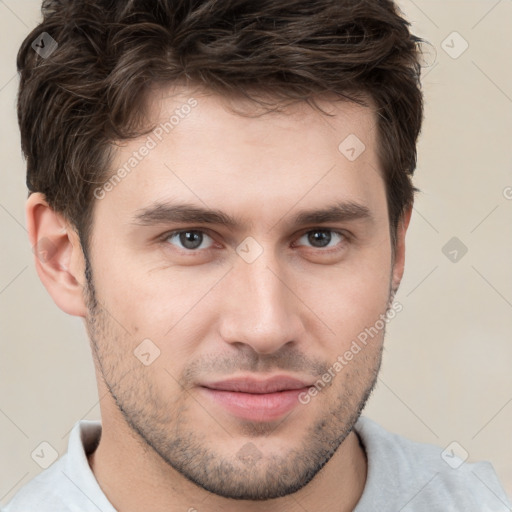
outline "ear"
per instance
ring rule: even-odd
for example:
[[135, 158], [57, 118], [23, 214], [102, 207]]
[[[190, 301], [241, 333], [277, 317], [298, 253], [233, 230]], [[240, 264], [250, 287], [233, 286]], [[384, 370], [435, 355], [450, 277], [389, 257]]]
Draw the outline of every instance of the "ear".
[[78, 235], [69, 222], [60, 214], [54, 211], [47, 203], [43, 194], [39, 193], [32, 193], [26, 203], [26, 213], [29, 238], [34, 253], [36, 270], [43, 284], [59, 308], [71, 315], [85, 317], [87, 310], [84, 299], [84, 279], [85, 261]]
[[393, 295], [398, 290], [404, 272], [405, 260], [405, 237], [409, 225], [413, 207], [412, 203], [403, 213], [398, 223], [396, 235], [396, 241], [394, 262], [393, 269], [392, 287]]

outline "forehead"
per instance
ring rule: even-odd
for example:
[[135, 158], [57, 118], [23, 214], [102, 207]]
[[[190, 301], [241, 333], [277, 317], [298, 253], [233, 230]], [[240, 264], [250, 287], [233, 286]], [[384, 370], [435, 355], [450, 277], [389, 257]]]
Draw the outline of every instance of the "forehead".
[[331, 116], [316, 110], [304, 102], [288, 105], [280, 112], [266, 112], [255, 104], [247, 101], [228, 99], [219, 95], [198, 90], [174, 87], [154, 90], [148, 98], [147, 115], [154, 127], [153, 131], [136, 139], [125, 141], [115, 148], [111, 173], [124, 168], [123, 176], [108, 193], [99, 208], [105, 208], [107, 204], [115, 206], [118, 214], [132, 215], [156, 201], [161, 204], [171, 201], [185, 202], [230, 211], [234, 217], [240, 213], [237, 209], [241, 208], [275, 224], [275, 216], [298, 205], [305, 207], [321, 202], [353, 201], [372, 208], [383, 199], [385, 192], [377, 155], [376, 119], [373, 109], [349, 102], [318, 100], [318, 105]]
[[156, 127], [155, 131], [168, 140], [162, 142], [181, 144], [186, 141], [180, 139], [182, 135], [190, 141], [192, 136], [202, 144], [223, 142], [223, 150], [233, 153], [238, 148], [245, 150], [247, 144], [252, 144], [260, 149], [273, 149], [279, 152], [285, 150], [291, 137], [276, 140], [272, 137], [277, 133], [293, 136], [297, 143], [305, 139], [311, 142], [311, 149], [326, 150], [328, 154], [334, 147], [338, 147], [340, 138], [359, 133], [360, 137], [365, 139], [367, 145], [372, 146], [374, 142], [376, 119], [373, 102], [370, 97], [365, 97], [366, 106], [344, 100], [315, 98], [315, 102], [323, 111], [318, 111], [305, 101], [283, 104], [275, 104], [276, 100], [265, 96], [255, 96], [256, 100], [266, 103], [266, 107], [239, 94], [231, 97], [223, 96], [206, 90], [177, 87], [155, 89], [147, 96], [146, 109], [147, 117]]

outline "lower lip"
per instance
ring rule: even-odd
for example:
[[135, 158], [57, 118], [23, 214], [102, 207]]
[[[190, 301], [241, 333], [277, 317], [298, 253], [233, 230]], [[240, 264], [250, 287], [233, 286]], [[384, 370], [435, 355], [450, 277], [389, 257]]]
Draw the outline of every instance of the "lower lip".
[[308, 387], [303, 388], [263, 394], [256, 394], [216, 390], [203, 387], [202, 390], [209, 398], [222, 406], [230, 413], [242, 419], [261, 422], [277, 420], [290, 411], [299, 404], [299, 395], [308, 391]]

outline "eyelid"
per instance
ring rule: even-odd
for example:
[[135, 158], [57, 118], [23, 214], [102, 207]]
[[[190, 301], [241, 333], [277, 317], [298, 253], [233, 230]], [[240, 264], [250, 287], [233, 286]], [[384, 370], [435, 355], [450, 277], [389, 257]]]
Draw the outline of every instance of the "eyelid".
[[174, 230], [167, 231], [161, 235], [158, 236], [158, 238], [164, 240], [170, 237], [179, 233], [188, 232], [199, 232], [204, 233], [213, 238], [212, 233], [209, 229], [201, 227], [183, 227], [185, 228], [172, 229]]
[[344, 229], [325, 226], [314, 226], [303, 230], [299, 232], [301, 236], [312, 231], [328, 231], [336, 233], [348, 238], [350, 237], [350, 233]]

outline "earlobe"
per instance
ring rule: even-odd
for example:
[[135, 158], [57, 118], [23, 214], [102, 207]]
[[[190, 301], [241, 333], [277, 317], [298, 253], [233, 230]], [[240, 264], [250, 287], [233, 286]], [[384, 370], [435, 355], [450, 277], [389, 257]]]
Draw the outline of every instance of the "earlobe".
[[29, 238], [33, 251], [36, 270], [43, 284], [59, 308], [71, 315], [85, 317], [87, 310], [84, 299], [84, 259], [78, 235], [67, 220], [48, 205], [43, 194], [39, 193], [32, 193], [27, 200], [26, 207], [26, 213]]

